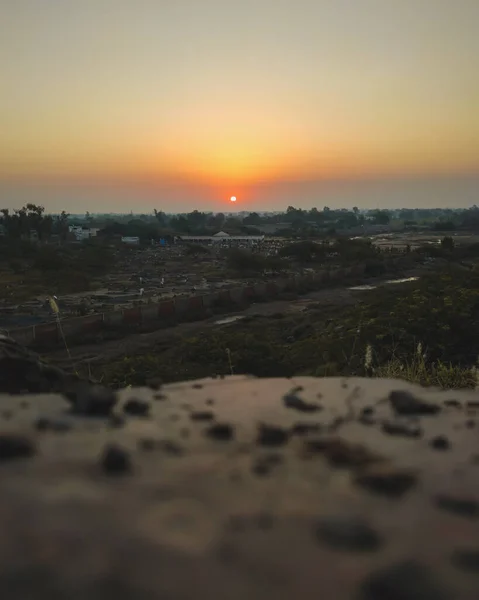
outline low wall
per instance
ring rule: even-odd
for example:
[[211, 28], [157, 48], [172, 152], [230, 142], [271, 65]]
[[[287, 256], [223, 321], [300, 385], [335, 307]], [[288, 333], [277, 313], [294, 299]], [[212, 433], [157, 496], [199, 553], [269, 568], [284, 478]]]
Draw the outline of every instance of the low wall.
[[[102, 331], [102, 330], [135, 329], [143, 325], [151, 325], [155, 322], [172, 325], [178, 322], [204, 318], [206, 310], [220, 307], [224, 308], [247, 304], [260, 299], [273, 298], [284, 291], [306, 290], [320, 287], [324, 282], [337, 281], [346, 277], [359, 277], [364, 271], [364, 266], [324, 271], [285, 279], [280, 279], [237, 288], [219, 290], [202, 295], [182, 296], [152, 304], [80, 317], [61, 319], [63, 332], [67, 339]], [[62, 342], [57, 323], [53, 322], [26, 327], [12, 329], [8, 331], [10, 337], [25, 346], [50, 346]]]

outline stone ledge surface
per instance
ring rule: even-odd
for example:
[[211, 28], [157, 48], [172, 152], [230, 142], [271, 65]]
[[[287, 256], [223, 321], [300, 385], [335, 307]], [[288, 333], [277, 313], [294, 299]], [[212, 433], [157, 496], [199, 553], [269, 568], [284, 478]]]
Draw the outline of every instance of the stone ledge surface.
[[231, 377], [168, 385], [156, 390], [145, 388], [121, 390], [111, 415], [97, 417], [73, 414], [63, 395], [0, 395], [0, 597], [10, 598], [169, 599], [274, 600], [291, 599], [433, 599], [477, 600], [479, 596], [479, 394], [473, 391], [447, 392], [428, 390], [398, 381], [367, 379], [263, 379]]

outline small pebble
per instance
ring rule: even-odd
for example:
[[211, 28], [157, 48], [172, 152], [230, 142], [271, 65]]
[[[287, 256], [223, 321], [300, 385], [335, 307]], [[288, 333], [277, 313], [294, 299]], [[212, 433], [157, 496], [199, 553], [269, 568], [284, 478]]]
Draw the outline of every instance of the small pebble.
[[209, 437], [215, 440], [222, 441], [227, 441], [231, 440], [234, 436], [234, 429], [232, 425], [224, 423], [217, 423], [209, 427], [204, 433]]
[[289, 439], [289, 433], [287, 430], [277, 426], [273, 426], [261, 424], [259, 428], [257, 440], [257, 444], [264, 446], [281, 446], [287, 443]]
[[323, 408], [321, 406], [313, 403], [308, 402], [299, 397], [296, 392], [299, 391], [297, 387], [296, 389], [292, 390], [283, 397], [283, 402], [286, 408], [293, 409], [301, 412], [310, 413], [319, 411]]
[[442, 408], [438, 405], [426, 402], [418, 398], [409, 391], [399, 390], [390, 391], [389, 397], [389, 401], [393, 409], [397, 414], [404, 415], [430, 415], [437, 414]]
[[214, 413], [211, 411], [197, 411], [190, 414], [190, 419], [194, 421], [210, 421], [214, 419]]
[[389, 435], [406, 437], [411, 438], [416, 438], [421, 437], [423, 432], [419, 426], [413, 425], [408, 423], [392, 422], [387, 421], [382, 424], [382, 431]]
[[401, 497], [413, 487], [417, 484], [417, 475], [412, 470], [395, 468], [388, 465], [378, 465], [368, 467], [357, 474], [355, 478], [355, 483], [371, 492], [391, 497]]
[[173, 441], [169, 440], [165, 440], [158, 443], [158, 447], [162, 450], [167, 454], [178, 457], [183, 456], [185, 452], [183, 447], [177, 443]]
[[18, 435], [11, 433], [0, 434], [0, 462], [21, 458], [31, 457], [36, 453], [36, 449], [33, 443], [29, 438], [22, 435]]
[[440, 435], [435, 437], [430, 441], [430, 445], [433, 449], [442, 451], [449, 450], [451, 446], [449, 441], [448, 438], [442, 435]]
[[449, 595], [441, 583], [437, 581], [432, 571], [413, 561], [406, 561], [374, 572], [361, 584], [357, 600], [453, 600], [453, 596]]
[[291, 434], [300, 436], [307, 435], [311, 433], [319, 433], [321, 430], [321, 424], [315, 423], [303, 423], [299, 422], [294, 424], [291, 429]]
[[350, 551], [354, 552], [361, 551], [374, 551], [378, 549], [382, 542], [381, 538], [375, 530], [365, 521], [361, 519], [352, 517], [331, 517], [320, 519], [316, 527], [315, 532], [317, 540], [337, 550]]
[[116, 394], [111, 390], [102, 386], [96, 385], [91, 385], [85, 382], [80, 382], [75, 388], [73, 393], [66, 394], [67, 398], [72, 402], [72, 408], [74, 413], [84, 416], [101, 417], [108, 416], [118, 400]]
[[128, 452], [119, 446], [111, 444], [105, 448], [104, 452], [101, 459], [101, 465], [104, 472], [110, 475], [122, 475], [130, 472], [132, 470], [130, 456]]
[[444, 400], [444, 405], [448, 407], [455, 408], [461, 408], [461, 404], [458, 400], [454, 399]]
[[147, 385], [150, 389], [155, 390], [159, 390], [162, 386], [163, 383], [161, 379], [159, 378], [152, 378], [147, 381]]
[[465, 497], [462, 497], [445, 494], [435, 496], [434, 501], [436, 506], [441, 509], [463, 517], [474, 519], [479, 518], [479, 503], [477, 500]]
[[128, 400], [125, 404], [123, 408], [124, 412], [132, 416], [137, 416], [144, 417], [148, 416], [150, 409], [150, 405], [148, 402], [135, 398], [133, 398]]

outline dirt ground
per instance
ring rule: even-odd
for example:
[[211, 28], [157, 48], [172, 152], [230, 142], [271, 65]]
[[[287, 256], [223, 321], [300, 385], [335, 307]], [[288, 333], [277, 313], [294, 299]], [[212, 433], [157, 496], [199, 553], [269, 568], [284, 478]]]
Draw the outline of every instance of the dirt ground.
[[[264, 379], [231, 377], [168, 385], [157, 391], [142, 388], [119, 391], [108, 414], [90, 415], [81, 401], [74, 411], [62, 395], [0, 396], [3, 416], [0, 440], [0, 596], [7, 599], [70, 600], [292, 600], [477, 600], [479, 596], [479, 450], [477, 430], [479, 404], [477, 392], [438, 392], [391, 380], [322, 378]], [[93, 388], [90, 401], [102, 399]]]

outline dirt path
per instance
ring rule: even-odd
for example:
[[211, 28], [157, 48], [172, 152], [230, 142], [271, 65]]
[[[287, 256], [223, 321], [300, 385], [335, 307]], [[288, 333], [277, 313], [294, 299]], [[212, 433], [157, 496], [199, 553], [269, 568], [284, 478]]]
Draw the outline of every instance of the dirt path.
[[[216, 323], [230, 316], [267, 316], [280, 313], [284, 314], [304, 311], [312, 304], [316, 305], [331, 306], [346, 305], [354, 303], [360, 292], [352, 291], [347, 288], [336, 288], [313, 292], [293, 301], [283, 300], [254, 304], [242, 311], [234, 311], [213, 317], [206, 320], [182, 324], [145, 333], [133, 334], [117, 339], [107, 341], [74, 346], [70, 350], [74, 364], [80, 364], [86, 362], [94, 363], [116, 358], [120, 356], [140, 353], [161, 341], [165, 341], [179, 335], [186, 335], [201, 330], [209, 329], [215, 327], [227, 327], [231, 323], [221, 324]], [[66, 366], [71, 364], [64, 348], [42, 353], [52, 362], [59, 365]]]

